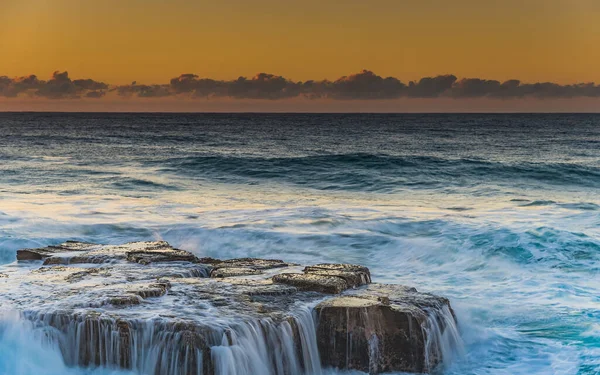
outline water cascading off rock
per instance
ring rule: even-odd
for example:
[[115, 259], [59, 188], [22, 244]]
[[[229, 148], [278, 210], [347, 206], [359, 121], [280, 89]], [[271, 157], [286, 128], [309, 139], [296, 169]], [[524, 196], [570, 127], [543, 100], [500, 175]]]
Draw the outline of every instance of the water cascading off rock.
[[1, 306], [16, 310], [42, 332], [44, 339], [59, 346], [66, 363], [71, 366], [125, 368], [140, 374], [163, 375], [246, 375], [253, 374], [292, 375], [321, 374], [325, 367], [359, 370], [373, 374], [390, 371], [428, 372], [443, 364], [461, 345], [453, 313], [448, 300], [401, 286], [372, 284], [369, 270], [362, 266], [325, 264], [302, 267], [281, 261], [247, 258], [222, 261], [210, 258], [198, 258], [186, 251], [175, 249], [164, 242], [141, 242], [114, 246], [68, 242], [57, 246], [18, 251], [18, 264], [0, 267], [0, 285], [4, 292], [0, 297]]

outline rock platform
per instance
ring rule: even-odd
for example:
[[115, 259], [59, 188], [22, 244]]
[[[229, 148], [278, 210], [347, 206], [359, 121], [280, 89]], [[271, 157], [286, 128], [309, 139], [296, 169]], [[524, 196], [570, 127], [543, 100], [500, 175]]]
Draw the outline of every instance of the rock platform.
[[130, 369], [141, 374], [182, 375], [269, 374], [280, 375], [321, 374], [324, 368], [350, 369], [375, 374], [394, 371], [420, 373], [431, 372], [443, 365], [461, 344], [454, 314], [447, 299], [418, 291], [410, 287], [372, 283], [369, 270], [364, 266], [344, 264], [321, 264], [302, 266], [278, 260], [247, 258], [224, 260], [198, 257], [187, 251], [173, 248], [166, 242], [139, 242], [120, 245], [104, 245], [70, 241], [56, 246], [18, 250], [16, 263], [0, 266], [0, 305], [18, 312], [60, 347], [67, 364], [74, 366], [101, 366]]

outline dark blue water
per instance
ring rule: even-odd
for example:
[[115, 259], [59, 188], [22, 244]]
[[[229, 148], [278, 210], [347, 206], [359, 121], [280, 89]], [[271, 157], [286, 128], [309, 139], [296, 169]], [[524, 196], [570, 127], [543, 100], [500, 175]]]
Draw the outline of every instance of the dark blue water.
[[[436, 115], [78, 114], [0, 114], [0, 263], [13, 262], [18, 248], [51, 244], [68, 239], [110, 243], [161, 238], [197, 254], [224, 258], [244, 256], [273, 257], [304, 263], [327, 261], [360, 263], [371, 267], [376, 281], [410, 284], [422, 290], [449, 296], [458, 313], [467, 351], [446, 374], [600, 374], [600, 115]], [[54, 351], [33, 345], [36, 337], [0, 329], [0, 371], [21, 375], [66, 373]], [[27, 347], [43, 353], [30, 357]]]

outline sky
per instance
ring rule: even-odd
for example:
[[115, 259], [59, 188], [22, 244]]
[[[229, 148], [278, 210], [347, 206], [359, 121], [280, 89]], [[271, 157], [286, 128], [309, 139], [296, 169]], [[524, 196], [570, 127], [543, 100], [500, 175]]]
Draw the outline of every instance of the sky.
[[[43, 107], [39, 102], [50, 98], [47, 90], [37, 95], [38, 86], [29, 86], [15, 97], [15, 78], [36, 75], [39, 80], [50, 81], [54, 72], [68, 72], [69, 79], [89, 79], [107, 84], [107, 89], [95, 87], [96, 94], [86, 97], [90, 91], [71, 90], [67, 107], [76, 109], [99, 105], [82, 103], [93, 98], [100, 99], [107, 106], [142, 106], [138, 91], [126, 99], [114, 87], [132, 84], [167, 85], [182, 74], [194, 74], [201, 78], [230, 82], [241, 76], [251, 78], [266, 72], [291, 81], [335, 81], [367, 70], [382, 78], [393, 77], [406, 85], [421, 78], [454, 75], [459, 83], [464, 77], [503, 82], [516, 79], [523, 83], [551, 82], [561, 86], [600, 81], [600, 0], [513, 0], [493, 1], [471, 0], [226, 0], [0, 0], [0, 75], [12, 80], [4, 84], [5, 95], [0, 97], [0, 110]], [[597, 94], [573, 95], [570, 90], [559, 109], [583, 108], [589, 110], [600, 109], [599, 100], [588, 100]], [[252, 107], [245, 97], [209, 94], [214, 100], [227, 104], [223, 108]], [[340, 95], [315, 95], [311, 90], [312, 101], [298, 106], [322, 108], [327, 99], [340, 99]], [[259, 104], [256, 108], [295, 108], [293, 103], [302, 101], [285, 94], [285, 103]], [[501, 107], [522, 106], [535, 100], [517, 96], [489, 101], [505, 100]], [[372, 101], [391, 97], [349, 97], [344, 98], [364, 102], [358, 109], [376, 108]], [[433, 111], [446, 96], [455, 97], [444, 93], [442, 99], [422, 99], [419, 104]], [[548, 103], [531, 105], [542, 108], [555, 98], [527, 93]], [[169, 94], [169, 100], [162, 99], [159, 108], [178, 105]], [[400, 102], [408, 102], [404, 94], [393, 98]], [[485, 109], [487, 105], [480, 104], [472, 110]], [[68, 100], [63, 96], [54, 96], [54, 100]], [[340, 107], [355, 108], [355, 102]]]

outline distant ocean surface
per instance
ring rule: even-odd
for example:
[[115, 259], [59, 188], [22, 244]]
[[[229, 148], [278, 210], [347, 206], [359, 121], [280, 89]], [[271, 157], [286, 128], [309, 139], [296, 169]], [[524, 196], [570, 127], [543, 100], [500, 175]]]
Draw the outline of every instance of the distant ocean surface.
[[[250, 256], [276, 258], [299, 263], [344, 262], [369, 266], [375, 281], [404, 284], [449, 297], [457, 313], [467, 353], [445, 371], [445, 375], [524, 374], [600, 375], [600, 115], [459, 115], [168, 114], [0, 114], [0, 263], [14, 262], [17, 249], [55, 244], [68, 239], [111, 244], [140, 240], [162, 239], [199, 255], [226, 258]], [[110, 374], [110, 370], [65, 369], [57, 352], [36, 343], [31, 333], [5, 314], [0, 320], [0, 374], [15, 375]]]

